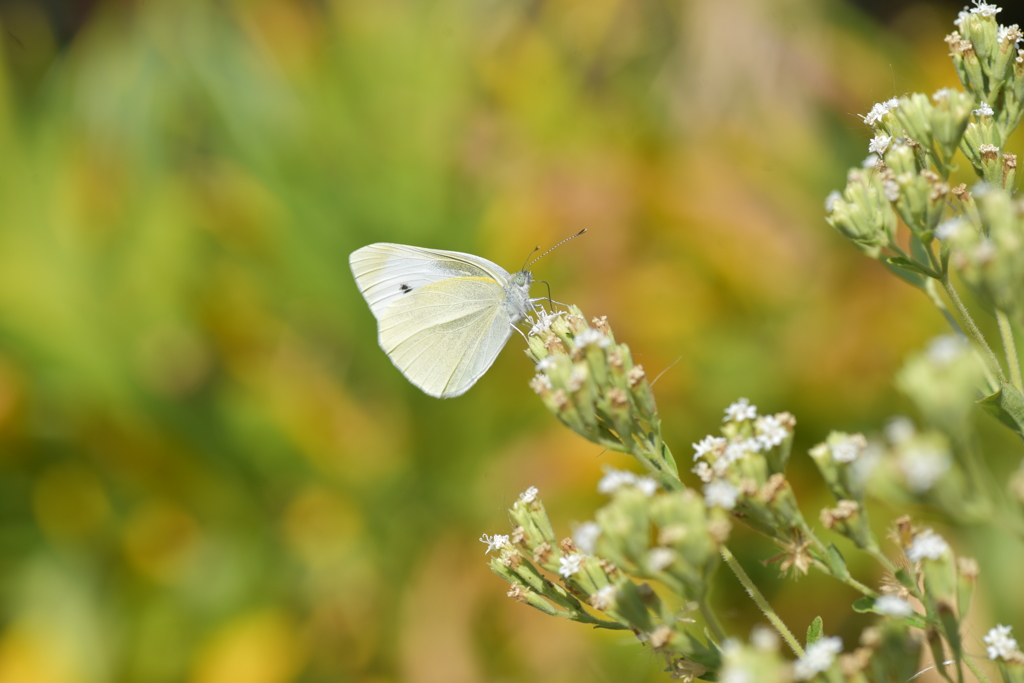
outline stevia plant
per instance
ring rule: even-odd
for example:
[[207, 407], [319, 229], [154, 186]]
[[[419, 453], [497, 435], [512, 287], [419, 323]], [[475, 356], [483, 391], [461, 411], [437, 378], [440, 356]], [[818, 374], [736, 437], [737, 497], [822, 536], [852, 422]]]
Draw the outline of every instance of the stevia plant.
[[[1024, 325], [1024, 201], [1014, 195], [1017, 158], [1003, 147], [1024, 113], [1024, 53], [1020, 28], [997, 23], [998, 7], [977, 0], [957, 17], [955, 30], [945, 38], [963, 90], [944, 88], [930, 97], [917, 93], [876, 104], [862, 119], [873, 131], [867, 162], [849, 171], [846, 188], [826, 199], [827, 222], [866, 254], [927, 295], [953, 329], [907, 360], [895, 381], [920, 413], [921, 424], [897, 417], [871, 437], [835, 431], [808, 452], [835, 502], [809, 523], [786, 475], [797, 419], [787, 412], [764, 416], [744, 398], [727, 407], [719, 432], [693, 443], [693, 473], [701, 483], [699, 491], [681, 481], [676, 460], [662, 435], [661, 420], [647, 374], [603, 318], [588, 319], [574, 305], [558, 313], [537, 309], [527, 351], [538, 370], [530, 385], [561, 423], [597, 445], [634, 456], [644, 474], [608, 469], [597, 487], [610, 500], [568, 537], [558, 537], [536, 488], [528, 488], [510, 508], [511, 533], [484, 536], [492, 570], [511, 584], [508, 595], [548, 614], [605, 629], [631, 631], [640, 643], [662, 656], [671, 679], [729, 681], [908, 681], [923, 670], [925, 650], [946, 681], [993, 680], [1024, 682], [1024, 657], [1008, 625], [995, 625], [979, 641], [964, 627], [981, 569], [974, 559], [958, 555], [942, 535], [904, 515], [889, 521], [889, 539], [879, 539], [868, 517], [868, 501], [931, 506], [950, 526], [1000, 523], [1024, 542], [1024, 467], [1004, 487], [991, 475], [985, 445], [972, 425], [978, 407], [1024, 439], [1024, 389], [1013, 335]], [[878, 616], [854, 646], [826, 634], [819, 618], [801, 642], [781, 620], [728, 548], [734, 525], [743, 524], [771, 540], [780, 552], [767, 560], [794, 577], [816, 570], [860, 593], [852, 609]], [[725, 632], [708, 601], [710, 581], [723, 564], [735, 574], [774, 630], [759, 627], [745, 640]], [[872, 586], [855, 577], [830, 537], [838, 533], [880, 566], [882, 581]], [[978, 314], [995, 317], [1002, 354], [986, 339], [975, 319]], [[975, 296], [978, 310], [970, 310], [957, 290], [966, 286]], [[983, 669], [975, 659], [982, 650], [992, 662]]]

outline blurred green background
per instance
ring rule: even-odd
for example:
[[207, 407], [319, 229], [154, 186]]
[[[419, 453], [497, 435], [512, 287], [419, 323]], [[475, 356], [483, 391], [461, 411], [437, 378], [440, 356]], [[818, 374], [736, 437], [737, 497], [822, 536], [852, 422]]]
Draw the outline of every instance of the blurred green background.
[[[507, 587], [487, 569], [479, 534], [506, 531], [505, 507], [528, 485], [538, 486], [561, 533], [593, 514], [601, 465], [632, 466], [561, 429], [526, 385], [533, 372], [517, 335], [489, 373], [465, 397], [441, 402], [421, 394], [398, 373], [376, 345], [376, 324], [351, 279], [347, 254], [366, 243], [386, 241], [473, 252], [514, 270], [535, 245], [547, 246], [585, 227], [591, 231], [538, 263], [535, 274], [590, 315], [606, 315], [653, 377], [663, 416], [679, 462], [689, 461], [689, 443], [716, 429], [724, 405], [746, 395], [764, 411], [793, 411], [801, 451], [836, 429], [873, 429], [905, 406], [892, 388], [892, 373], [906, 353], [944, 327], [926, 299], [859, 254], [823, 223], [823, 200], [867, 154], [869, 129], [857, 118], [879, 100], [957, 83], [943, 41], [959, 6], [907, 2], [862, 9], [836, 0], [504, 0], [26, 2], [2, 0], [0, 8], [0, 675], [2, 683], [390, 681], [661, 681], [661, 663], [628, 638], [554, 620], [504, 597]], [[755, 562], [773, 550], [740, 532], [735, 547], [797, 632], [823, 609], [827, 632], [857, 638], [844, 590], [812, 576], [793, 584]], [[743, 636], [758, 616], [726, 575], [715, 597], [728, 625]], [[795, 462], [794, 479], [810, 506], [827, 502], [805, 463]], [[1018, 583], [1002, 596], [1008, 615], [1023, 607]], [[839, 600], [807, 601], [816, 589]], [[1021, 457], [1010, 443], [1006, 468]]]

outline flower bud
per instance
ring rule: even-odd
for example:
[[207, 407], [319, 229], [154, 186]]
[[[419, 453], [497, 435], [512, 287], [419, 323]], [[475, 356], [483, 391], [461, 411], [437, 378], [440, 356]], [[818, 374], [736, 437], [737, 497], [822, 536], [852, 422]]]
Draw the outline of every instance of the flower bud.
[[895, 214], [890, 206], [882, 180], [877, 172], [855, 169], [850, 171], [847, 184], [842, 197], [832, 202], [832, 210], [826, 220], [834, 228], [854, 243], [872, 258], [878, 258], [882, 249], [893, 242], [897, 224]]
[[947, 89], [945, 95], [936, 99], [931, 120], [931, 128], [941, 160], [946, 164], [950, 163], [959, 146], [972, 112], [975, 106], [975, 99], [966, 93]]

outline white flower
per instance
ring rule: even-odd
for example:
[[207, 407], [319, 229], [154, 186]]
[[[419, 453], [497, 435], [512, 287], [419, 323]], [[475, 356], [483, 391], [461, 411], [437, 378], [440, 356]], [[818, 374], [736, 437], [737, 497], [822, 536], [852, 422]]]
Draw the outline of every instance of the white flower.
[[728, 442], [725, 438], [708, 435], [698, 443], [691, 444], [695, 452], [693, 458], [695, 461], [699, 458], [709, 453], [719, 451], [725, 448]]
[[553, 384], [548, 376], [541, 374], [536, 374], [530, 383], [530, 386], [537, 394], [544, 390], [550, 390], [553, 388]]
[[622, 487], [633, 484], [637, 477], [634, 473], [613, 468], [606, 465], [603, 469], [605, 473], [599, 482], [597, 488], [598, 492], [606, 495], [610, 495]]
[[880, 596], [874, 603], [874, 607], [875, 611], [885, 615], [897, 618], [903, 618], [908, 616], [914, 612], [909, 602], [898, 596], [889, 594]]
[[865, 169], [873, 169], [877, 167], [879, 162], [879, 157], [872, 153], [867, 156], [861, 163], [861, 167]]
[[559, 558], [560, 566], [558, 573], [563, 577], [567, 578], [579, 572], [584, 558], [581, 554], [576, 553], [564, 556]]
[[994, 111], [990, 105], [985, 102], [982, 102], [979, 108], [972, 111], [975, 116], [988, 116], [990, 117], [994, 115]]
[[862, 451], [866, 448], [867, 444], [865, 437], [861, 434], [848, 435], [830, 446], [831, 455], [835, 461], [843, 463], [849, 463], [854, 461]]
[[549, 356], [542, 359], [536, 364], [535, 368], [537, 372], [545, 372], [554, 368], [557, 364], [553, 356]]
[[589, 555], [593, 555], [595, 552], [597, 540], [602, 531], [600, 526], [596, 522], [588, 521], [577, 526], [574, 530], [573, 535], [573, 539], [576, 545], [580, 550]]
[[1013, 627], [1002, 625], [998, 625], [993, 628], [983, 637], [983, 641], [987, 646], [987, 653], [989, 658], [993, 660], [999, 658], [1007, 660], [1018, 652], [1018, 645], [1016, 640], [1009, 635]]
[[599, 493], [610, 495], [623, 486], [635, 486], [647, 496], [651, 496], [656, 492], [658, 485], [657, 481], [649, 477], [642, 477], [628, 471], [619, 470], [605, 465], [604, 470], [605, 474], [599, 482], [597, 489]]
[[591, 597], [590, 604], [598, 610], [606, 611], [614, 605], [617, 594], [617, 590], [614, 585], [609, 584], [596, 591]]
[[779, 419], [773, 415], [759, 417], [755, 423], [755, 430], [758, 434], [757, 439], [762, 449], [766, 450], [779, 445], [789, 436], [789, 432]]
[[716, 480], [704, 486], [703, 488], [706, 506], [710, 508], [716, 506], [722, 507], [723, 509], [730, 510], [735, 507], [739, 491], [731, 484], [724, 480]]
[[637, 488], [648, 497], [652, 497], [655, 493], [659, 485], [657, 481], [650, 477], [638, 477], [634, 483]]
[[970, 9], [970, 13], [977, 14], [984, 17], [993, 17], [997, 14], [1002, 11], [1002, 8], [988, 3], [983, 0], [972, 0], [975, 7]]
[[485, 554], [490, 553], [491, 551], [499, 549], [505, 546], [509, 543], [509, 536], [505, 535], [497, 534], [490, 536], [487, 534], [483, 534], [479, 540], [487, 545], [485, 552]]
[[894, 109], [899, 107], [899, 99], [894, 97], [888, 100], [884, 103], [889, 110]]
[[1015, 24], [1008, 26], [1004, 26], [1000, 25], [997, 30], [997, 40], [1000, 42], [1007, 42], [1012, 41], [1014, 47], [1024, 38], [1024, 34], [1022, 34], [1019, 26]]
[[896, 416], [892, 417], [886, 425], [884, 429], [884, 433], [887, 441], [893, 445], [899, 445], [911, 439], [916, 434], [916, 429], [912, 420], [904, 416]]
[[586, 330], [574, 336], [573, 341], [574, 345], [579, 348], [592, 344], [594, 344], [602, 348], [606, 347], [611, 342], [608, 338], [598, 330], [591, 328], [587, 328]]
[[841, 200], [842, 196], [840, 192], [836, 190], [832, 190], [827, 196], [825, 202], [825, 209], [827, 213], [832, 213], [834, 207], [836, 202]]
[[748, 398], [741, 398], [725, 409], [726, 416], [723, 418], [723, 422], [753, 420], [757, 417], [756, 406], [750, 404]]
[[869, 144], [869, 152], [882, 156], [888, 147], [892, 140], [892, 136], [882, 135], [875, 135]]
[[550, 330], [551, 323], [559, 316], [563, 313], [559, 312], [551, 314], [539, 306], [535, 310], [537, 319], [535, 324], [531, 328], [528, 336], [534, 336], [546, 333]]
[[956, 236], [963, 228], [965, 223], [962, 217], [958, 216], [939, 223], [934, 232], [935, 237], [942, 241], [945, 241]]
[[524, 492], [520, 494], [519, 499], [521, 501], [524, 503], [531, 503], [535, 501], [539, 492], [537, 488], [533, 486], [527, 488]]
[[566, 387], [569, 391], [574, 392], [579, 391], [584, 385], [589, 375], [588, 365], [582, 364], [575, 364], [571, 372], [569, 377], [566, 381]]
[[873, 125], [879, 122], [889, 111], [888, 103], [876, 103], [872, 108], [867, 115], [861, 116], [862, 120], [869, 125]]
[[942, 335], [933, 339], [930, 343], [926, 351], [926, 356], [933, 364], [941, 366], [948, 365], [959, 358], [969, 347], [968, 343], [963, 337], [950, 334], [948, 335]]
[[842, 651], [842, 640], [837, 636], [819, 639], [807, 647], [804, 656], [797, 660], [794, 666], [794, 675], [797, 680], [809, 680], [817, 674], [829, 669], [838, 654]]
[[936, 560], [940, 558], [950, 550], [948, 543], [939, 535], [928, 528], [915, 535], [909, 547], [906, 551], [907, 558], [914, 562], [918, 562], [926, 558]]
[[763, 625], [757, 625], [752, 629], [750, 639], [751, 645], [760, 650], [765, 651], [773, 652], [777, 650], [779, 646], [779, 638], [775, 631]]
[[714, 477], [714, 473], [710, 465], [705, 461], [700, 461], [690, 470], [699, 477], [703, 482], [707, 483], [711, 482]]
[[650, 550], [647, 557], [647, 564], [649, 569], [653, 572], [658, 572], [662, 571], [671, 565], [676, 560], [676, 552], [670, 548], [662, 547], [655, 547]]
[[895, 181], [890, 179], [883, 182], [883, 191], [888, 201], [893, 202], [897, 201], [900, 197], [900, 185]]
[[951, 458], [948, 452], [932, 447], [909, 447], [899, 455], [898, 465], [906, 480], [908, 487], [916, 493], [922, 493], [930, 489], [934, 484], [951, 467]]
[[942, 88], [933, 93], [932, 98], [934, 102], [938, 103], [942, 101], [948, 100], [950, 95], [955, 93], [956, 91], [952, 89], [947, 87], [948, 88]]

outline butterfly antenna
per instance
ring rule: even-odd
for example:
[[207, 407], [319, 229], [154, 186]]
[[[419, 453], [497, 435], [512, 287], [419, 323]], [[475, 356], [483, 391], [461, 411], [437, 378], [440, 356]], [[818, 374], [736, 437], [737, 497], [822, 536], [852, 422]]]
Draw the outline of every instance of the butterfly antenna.
[[561, 241], [534, 259], [524, 266], [523, 270], [531, 266], [539, 260], [563, 244], [587, 232], [586, 227], [577, 233]]
[[526, 269], [531, 257], [540, 249], [539, 244], [531, 251], [527, 258], [524, 262], [523, 267], [519, 270], [523, 271]]

